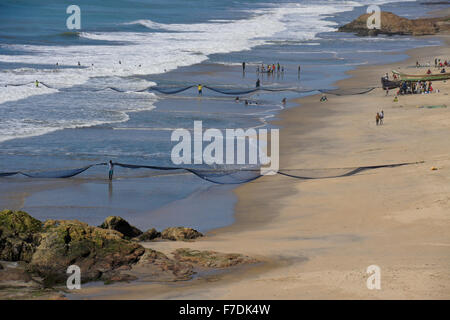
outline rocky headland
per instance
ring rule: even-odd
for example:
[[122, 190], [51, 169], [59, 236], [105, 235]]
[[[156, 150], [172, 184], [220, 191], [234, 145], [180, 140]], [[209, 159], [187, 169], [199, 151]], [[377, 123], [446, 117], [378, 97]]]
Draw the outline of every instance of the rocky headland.
[[432, 18], [410, 19], [398, 16], [390, 12], [381, 12], [381, 29], [369, 29], [367, 26], [367, 21], [372, 14], [366, 14], [362, 15], [353, 21], [339, 28], [338, 31], [343, 32], [355, 33], [360, 36], [376, 36], [380, 34], [391, 35], [411, 35], [415, 36], [432, 35], [440, 33], [446, 33], [450, 32], [450, 16]]
[[81, 268], [81, 282], [102, 281], [106, 284], [119, 281], [130, 281], [138, 279], [142, 281], [173, 281], [190, 280], [195, 273], [202, 269], [212, 268], [221, 269], [243, 264], [257, 263], [255, 259], [239, 254], [230, 254], [211, 251], [198, 251], [185, 248], [177, 249], [169, 255], [142, 246], [139, 242], [150, 241], [192, 241], [204, 235], [194, 229], [182, 227], [171, 227], [160, 232], [153, 228], [144, 232], [131, 225], [121, 217], [115, 216], [108, 217], [98, 228], [76, 220], [49, 220], [42, 222], [21, 211], [4, 210], [0, 212], [0, 298], [63, 297], [64, 286], [68, 277], [67, 268], [73, 264]]

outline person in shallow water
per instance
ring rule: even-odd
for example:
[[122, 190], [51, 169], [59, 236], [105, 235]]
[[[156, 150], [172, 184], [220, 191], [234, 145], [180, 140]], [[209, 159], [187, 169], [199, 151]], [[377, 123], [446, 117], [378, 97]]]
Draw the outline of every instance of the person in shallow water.
[[35, 86], [38, 87], [39, 87], [39, 81], [37, 80], [35, 80]]
[[109, 170], [109, 180], [111, 181], [113, 179], [114, 169], [114, 165], [112, 161], [113, 160], [109, 160], [108, 164]]
[[200, 84], [198, 84], [198, 94], [201, 95], [202, 95], [202, 87], [204, 87]]
[[260, 79], [257, 79], [256, 84], [256, 88], [259, 88], [260, 86]]

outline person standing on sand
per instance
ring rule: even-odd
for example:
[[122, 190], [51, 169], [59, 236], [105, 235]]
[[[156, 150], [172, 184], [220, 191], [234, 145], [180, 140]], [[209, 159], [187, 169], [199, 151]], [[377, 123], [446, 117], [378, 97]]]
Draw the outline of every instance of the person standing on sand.
[[242, 68], [243, 72], [245, 72], [246, 64], [245, 62], [242, 62]]
[[109, 170], [109, 180], [111, 181], [113, 179], [114, 169], [114, 165], [112, 161], [113, 160], [109, 160], [108, 164]]
[[378, 126], [379, 125], [380, 117], [378, 112], [377, 111], [376, 118], [376, 125]]
[[379, 114], [379, 124], [382, 125], [383, 125], [384, 113], [384, 112], [382, 109], [381, 112]]

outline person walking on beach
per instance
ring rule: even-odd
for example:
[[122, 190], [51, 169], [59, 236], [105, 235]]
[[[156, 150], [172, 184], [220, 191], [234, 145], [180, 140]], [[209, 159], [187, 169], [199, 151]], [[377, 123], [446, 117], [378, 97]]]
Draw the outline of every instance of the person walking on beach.
[[113, 179], [114, 169], [114, 165], [112, 161], [113, 160], [109, 160], [108, 164], [109, 170], [109, 180], [111, 181]]
[[380, 117], [379, 113], [377, 111], [376, 118], [376, 125], [378, 126], [379, 125]]
[[202, 95], [202, 87], [204, 87], [200, 84], [198, 84], [198, 94], [201, 95]]
[[383, 125], [384, 113], [384, 112], [382, 109], [381, 112], [379, 114], [379, 124], [382, 125]]

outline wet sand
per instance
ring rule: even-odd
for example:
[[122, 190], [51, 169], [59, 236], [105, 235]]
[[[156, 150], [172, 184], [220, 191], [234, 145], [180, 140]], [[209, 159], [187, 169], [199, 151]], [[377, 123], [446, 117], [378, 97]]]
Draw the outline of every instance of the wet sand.
[[[367, 171], [348, 177], [304, 181], [281, 176], [265, 177], [237, 188], [236, 222], [232, 226], [212, 231], [204, 239], [191, 243], [169, 242], [146, 243], [145, 246], [167, 253], [181, 247], [241, 253], [257, 258], [264, 262], [258, 266], [235, 270], [215, 277], [174, 284], [149, 284], [135, 283], [102, 287], [89, 287], [76, 294], [74, 298], [143, 299], [166, 298], [177, 299], [450, 299], [450, 238], [448, 231], [450, 224], [450, 116], [450, 82], [433, 82], [433, 87], [441, 92], [432, 94], [400, 96], [399, 102], [393, 102], [393, 92], [388, 96], [379, 88], [365, 95], [328, 96], [329, 102], [320, 104], [318, 95], [296, 100], [302, 106], [283, 111], [276, 124], [280, 126], [280, 160], [282, 169], [336, 168], [424, 161], [413, 165]], [[365, 66], [350, 72], [351, 78], [337, 82], [340, 89], [379, 86], [380, 77], [394, 68], [410, 73], [425, 73], [427, 68], [411, 69], [417, 60], [422, 63], [431, 62], [437, 57], [450, 58], [449, 36], [442, 36], [445, 46], [414, 49], [406, 53], [411, 57], [404, 62], [381, 66]], [[369, 290], [366, 285], [367, 276], [366, 270], [372, 264], [381, 268], [381, 290]], [[385, 113], [384, 126], [375, 126], [375, 113], [383, 109]], [[444, 105], [448, 107], [429, 109], [420, 106]]]

